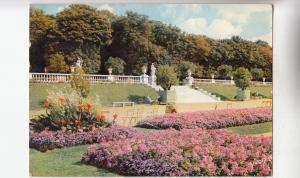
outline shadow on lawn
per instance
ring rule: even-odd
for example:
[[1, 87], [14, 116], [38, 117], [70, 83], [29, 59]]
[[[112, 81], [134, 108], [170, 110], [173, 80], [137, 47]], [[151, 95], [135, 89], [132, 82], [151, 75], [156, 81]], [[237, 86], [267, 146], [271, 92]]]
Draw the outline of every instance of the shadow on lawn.
[[213, 93], [210, 94], [216, 95], [216, 96], [221, 98], [222, 101], [227, 101], [225, 100], [230, 101], [234, 100], [235, 99], [229, 98], [227, 97], [218, 93], [211, 92]]

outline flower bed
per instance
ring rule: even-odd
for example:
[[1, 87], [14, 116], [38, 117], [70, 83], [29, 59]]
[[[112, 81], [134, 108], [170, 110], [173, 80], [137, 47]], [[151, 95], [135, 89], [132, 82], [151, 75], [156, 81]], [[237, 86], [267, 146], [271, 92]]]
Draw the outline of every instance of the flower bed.
[[30, 148], [33, 148], [43, 152], [56, 148], [60, 148], [74, 146], [78, 145], [87, 144], [97, 143], [101, 141], [111, 141], [120, 139], [124, 138], [133, 137], [137, 132], [137, 131], [128, 127], [117, 126], [113, 126], [109, 128], [98, 128], [87, 132], [81, 131], [72, 132], [70, 131], [51, 131], [45, 130], [41, 132], [30, 131], [30, 135], [29, 144]]
[[259, 108], [236, 109], [224, 110], [202, 111], [170, 114], [166, 114], [161, 116], [150, 117], [145, 120], [138, 122], [137, 125], [138, 127], [159, 129], [174, 128], [179, 130], [183, 128], [196, 128], [213, 129], [224, 128], [228, 127], [245, 125], [265, 122], [272, 121], [272, 109], [269, 107], [261, 107]]
[[272, 173], [272, 141], [271, 137], [240, 136], [231, 132], [223, 130], [182, 129], [180, 132], [174, 129], [161, 130], [163, 131], [152, 132], [148, 134], [137, 134], [130, 138], [115, 140], [117, 141], [104, 141], [97, 145], [91, 145], [83, 156], [82, 162], [102, 168], [109, 169], [123, 175], [130, 176], [248, 176], [270, 176]]

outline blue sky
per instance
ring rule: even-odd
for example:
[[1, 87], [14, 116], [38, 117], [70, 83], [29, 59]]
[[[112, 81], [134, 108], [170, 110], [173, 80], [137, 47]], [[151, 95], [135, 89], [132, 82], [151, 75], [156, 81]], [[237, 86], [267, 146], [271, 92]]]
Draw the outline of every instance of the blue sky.
[[[246, 39], [254, 41], [259, 39], [268, 42], [271, 46], [272, 42], [272, 6], [267, 4], [192, 4], [89, 4], [99, 9], [105, 9], [117, 15], [124, 15], [126, 11], [130, 10], [142, 14], [149, 16], [150, 19], [162, 21], [162, 22], [174, 25], [180, 28], [185, 32], [204, 35], [216, 39], [222, 39], [229, 38], [234, 35], [238, 35]], [[30, 6], [39, 8], [50, 14], [56, 14], [69, 6], [66, 4], [38, 4]]]

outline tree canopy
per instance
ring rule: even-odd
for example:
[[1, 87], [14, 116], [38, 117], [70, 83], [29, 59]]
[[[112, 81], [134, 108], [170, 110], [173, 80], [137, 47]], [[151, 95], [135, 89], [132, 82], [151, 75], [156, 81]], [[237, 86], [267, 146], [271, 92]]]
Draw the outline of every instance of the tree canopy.
[[[176, 71], [179, 71], [180, 63], [187, 62], [196, 67], [193, 72], [197, 76], [210, 77], [211, 74], [216, 74], [217, 68], [222, 65], [231, 66], [233, 71], [240, 67], [250, 70], [254, 68], [258, 68], [262, 70], [267, 80], [272, 80], [272, 47], [263, 41], [258, 41], [254, 42], [243, 39], [237, 35], [229, 39], [217, 40], [201, 35], [189, 34], [182, 31], [178, 27], [149, 19], [147, 16], [129, 11], [123, 16], [116, 15], [104, 10], [97, 10], [96, 8], [86, 5], [70, 5], [62, 11], [54, 16], [47, 15], [42, 11], [38, 9], [30, 9], [30, 57], [31, 71], [36, 72], [41, 72], [44, 68], [49, 66], [51, 60], [50, 56], [57, 53], [62, 54], [67, 65], [72, 65], [80, 57], [83, 61], [83, 66], [86, 73], [106, 73], [105, 64], [110, 57], [114, 57], [121, 58], [124, 62], [124, 74], [133, 75], [140, 75], [142, 66], [153, 63], [157, 65], [168, 65], [173, 66]], [[224, 76], [219, 75], [218, 78], [224, 78]], [[180, 73], [179, 78], [183, 78]]]

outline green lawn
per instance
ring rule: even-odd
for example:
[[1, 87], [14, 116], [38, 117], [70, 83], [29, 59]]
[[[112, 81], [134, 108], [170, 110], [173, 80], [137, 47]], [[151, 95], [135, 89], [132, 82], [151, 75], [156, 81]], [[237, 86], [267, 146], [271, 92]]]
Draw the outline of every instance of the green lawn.
[[[105, 106], [109, 106], [114, 101], [133, 101], [137, 103], [144, 101], [144, 97], [147, 96], [151, 97], [152, 99], [156, 99], [157, 95], [156, 91], [148, 86], [144, 85], [130, 84], [91, 84], [91, 92], [90, 94], [92, 97], [97, 95], [100, 97], [101, 105]], [[30, 83], [29, 88], [30, 110], [37, 110], [41, 108], [40, 103], [44, 100], [47, 95], [47, 90], [51, 91], [64, 90], [70, 90], [70, 86], [67, 84], [52, 84]]]
[[118, 176], [118, 174], [113, 173], [104, 169], [99, 169], [93, 166], [89, 166], [81, 163], [80, 161], [82, 157], [82, 155], [86, 152], [88, 145], [82, 145], [84, 146], [79, 146], [61, 149], [52, 150], [45, 153], [40, 152], [30, 148], [30, 174], [33, 176]]
[[265, 123], [257, 124], [242, 126], [228, 128], [228, 130], [230, 130], [237, 133], [241, 135], [254, 135], [270, 133], [272, 132], [272, 122], [267, 122]]
[[[207, 91], [220, 97], [221, 97], [221, 100], [234, 100], [234, 97], [236, 94], [237, 87], [233, 85], [229, 85], [211, 84], [198, 84], [197, 86]], [[270, 85], [266, 85], [268, 86], [251, 86], [250, 89], [251, 92], [257, 92], [262, 95], [266, 98], [272, 98], [272, 92], [271, 94], [272, 86]]]

